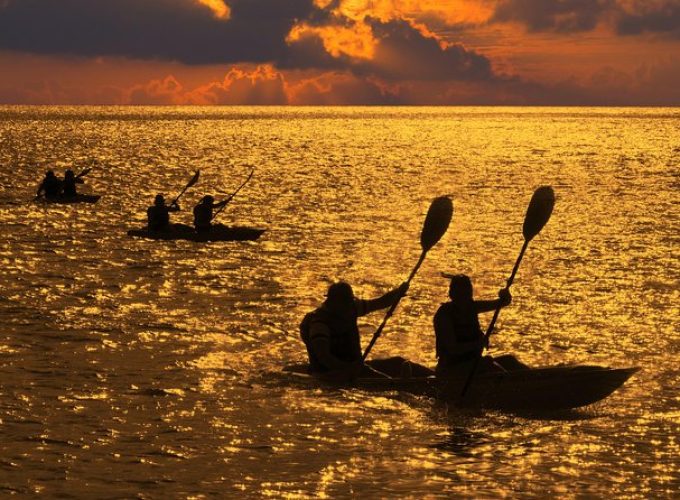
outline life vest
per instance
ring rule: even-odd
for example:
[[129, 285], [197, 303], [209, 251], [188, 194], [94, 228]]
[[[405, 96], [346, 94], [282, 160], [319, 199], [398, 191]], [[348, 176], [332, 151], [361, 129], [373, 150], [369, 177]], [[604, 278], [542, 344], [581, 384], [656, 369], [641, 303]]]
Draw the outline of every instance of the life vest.
[[76, 184], [77, 180], [74, 178], [70, 179], [66, 178], [63, 183], [63, 195], [67, 197], [74, 197], [77, 195]]
[[357, 321], [356, 306], [350, 317], [340, 317], [334, 314], [323, 306], [304, 316], [300, 326], [301, 337], [307, 348], [311, 371], [329, 371], [316, 357], [313, 353], [311, 331], [314, 323], [319, 322], [326, 326], [329, 331], [330, 352], [334, 357], [347, 362], [358, 361], [361, 357], [360, 336]]
[[46, 199], [47, 198], [56, 198], [61, 195], [62, 187], [62, 181], [55, 176], [46, 176], [42, 184], [42, 188], [44, 189]]
[[449, 319], [452, 325], [451, 331], [438, 331], [435, 327], [436, 343], [436, 352], [438, 359], [455, 360], [456, 356], [446, 351], [447, 342], [443, 342], [445, 338], [454, 337], [455, 342], [460, 343], [477, 341], [484, 337], [481, 329], [477, 313], [474, 308], [474, 302], [467, 306], [460, 306], [452, 302], [442, 303], [436, 314], [435, 318], [439, 315], [446, 315]]
[[161, 230], [166, 228], [169, 224], [169, 212], [167, 206], [161, 206], [153, 205], [147, 209], [148, 225], [149, 230]]
[[194, 207], [193, 211], [194, 219], [194, 225], [196, 229], [207, 229], [211, 227], [211, 223], [213, 211], [213, 208], [211, 204], [200, 203]]

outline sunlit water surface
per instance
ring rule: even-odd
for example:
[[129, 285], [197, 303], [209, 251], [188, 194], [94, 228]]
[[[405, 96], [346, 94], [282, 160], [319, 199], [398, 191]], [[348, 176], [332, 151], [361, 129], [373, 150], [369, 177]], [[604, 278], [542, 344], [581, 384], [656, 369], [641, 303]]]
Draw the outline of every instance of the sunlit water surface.
[[[391, 497], [396, 496], [677, 498], [680, 481], [679, 261], [680, 109], [452, 108], [110, 108], [0, 107], [0, 492], [80, 497], [185, 496]], [[429, 202], [437, 195], [452, 194], [456, 211], [447, 235], [430, 253], [371, 356], [401, 355], [432, 366], [435, 362], [431, 317], [448, 290], [441, 271], [470, 273], [479, 297], [493, 298], [506, 279], [522, 244], [521, 223], [533, 189], [546, 183], [554, 187], [558, 200], [551, 220], [529, 248], [513, 288], [514, 304], [502, 312], [490, 352], [513, 352], [530, 364], [580, 363], [643, 367], [621, 390], [595, 406], [566, 415], [534, 417], [458, 410], [414, 396], [308, 389], [272, 382], [270, 373], [304, 358], [297, 325], [304, 314], [319, 304], [331, 280], [348, 279], [361, 297], [375, 297], [404, 280], [420, 255], [419, 234]], [[229, 243], [154, 242], [127, 238], [126, 229], [143, 225], [145, 209], [158, 192], [174, 197], [197, 168], [202, 178], [180, 201], [188, 209], [206, 193], [224, 197], [241, 183], [254, 166], [255, 176], [220, 217], [222, 222], [267, 228], [259, 242]], [[97, 163], [81, 190], [104, 195], [97, 205], [46, 206], [30, 202], [45, 169], [85, 168], [93, 158]], [[379, 312], [362, 320], [364, 343], [383, 317]], [[190, 210], [184, 210], [174, 220], [191, 222]]]

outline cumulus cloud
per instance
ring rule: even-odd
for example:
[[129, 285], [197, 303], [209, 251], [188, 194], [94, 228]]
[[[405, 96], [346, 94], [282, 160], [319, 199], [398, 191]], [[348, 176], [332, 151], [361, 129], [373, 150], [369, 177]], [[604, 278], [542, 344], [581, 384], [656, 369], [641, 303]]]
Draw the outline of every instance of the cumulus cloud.
[[[366, 19], [340, 26], [336, 25], [311, 26], [305, 24], [294, 28], [289, 39], [292, 54], [302, 45], [307, 62], [316, 61], [313, 67], [329, 69], [346, 69], [358, 75], [370, 75], [390, 80], [445, 80], [493, 80], [497, 77], [488, 58], [459, 44], [446, 43], [403, 20], [382, 21], [374, 18]], [[296, 67], [287, 63], [284, 67]]]
[[284, 75], [268, 65], [263, 65], [252, 68], [246, 68], [234, 67], [229, 70], [222, 80], [205, 83], [195, 88], [186, 88], [174, 75], [169, 75], [164, 78], [152, 80], [144, 84], [132, 86], [122, 96], [122, 104], [145, 105], [178, 105], [189, 104], [212, 105], [234, 105], [239, 104], [262, 105], [283, 105], [288, 103], [288, 99]]
[[402, 102], [397, 92], [392, 91], [388, 86], [370, 78], [362, 78], [347, 72], [326, 72], [314, 77], [306, 78], [291, 86], [289, 91], [291, 104], [306, 105], [387, 105], [401, 104]]
[[233, 68], [227, 73], [222, 81], [209, 83], [196, 89], [188, 96], [188, 100], [200, 104], [225, 105], [246, 104], [269, 105], [283, 105], [288, 103], [285, 80], [283, 75], [270, 66], [265, 65], [257, 67], [253, 72], [237, 68]]
[[376, 47], [376, 56], [374, 60], [363, 65], [363, 70], [388, 79], [421, 80], [490, 80], [496, 78], [492, 69], [490, 60], [486, 57], [466, 48], [459, 44], [443, 44], [435, 38], [425, 35], [405, 21], [392, 21], [385, 23], [374, 20], [371, 24], [379, 41]]
[[161, 80], [153, 80], [143, 85], [139, 85], [132, 87], [129, 91], [128, 104], [141, 105], [159, 105], [182, 104], [184, 100], [184, 91], [183, 87], [174, 76], [170, 75]]

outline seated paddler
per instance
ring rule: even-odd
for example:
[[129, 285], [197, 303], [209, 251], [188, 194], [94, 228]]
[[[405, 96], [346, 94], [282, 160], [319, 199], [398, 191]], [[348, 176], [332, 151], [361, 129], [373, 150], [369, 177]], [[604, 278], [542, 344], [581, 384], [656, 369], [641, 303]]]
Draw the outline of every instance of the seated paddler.
[[325, 300], [321, 306], [306, 315], [300, 325], [301, 336], [306, 346], [309, 359], [309, 372], [315, 374], [323, 374], [338, 380], [350, 380], [358, 376], [371, 377], [429, 376], [434, 373], [425, 367], [407, 361], [401, 357], [373, 360], [363, 363], [358, 318], [372, 312], [388, 308], [408, 291], [408, 284], [405, 283], [378, 298], [366, 300], [355, 297], [351, 286], [345, 282], [336, 282], [329, 287]]
[[170, 224], [170, 218], [169, 213], [179, 211], [180, 208], [176, 201], [167, 206], [163, 195], [157, 194], [154, 200], [154, 205], [147, 208], [147, 225], [149, 230], [154, 231], [162, 231], [168, 229]]
[[78, 176], [76, 176], [72, 170], [68, 168], [65, 173], [63, 184], [63, 191], [62, 193], [64, 197], [77, 197], [77, 189], [76, 184], [82, 184], [84, 183], [83, 179]]
[[[475, 300], [472, 283], [469, 277], [462, 274], [454, 275], [444, 274], [450, 281], [448, 293], [450, 300], [440, 305], [434, 317], [434, 326], [436, 341], [436, 354], [438, 361], [436, 369], [437, 376], [457, 376], [469, 373], [474, 361], [483, 352], [485, 337], [480, 325], [478, 314], [493, 311], [499, 307], [506, 307], [512, 303], [512, 296], [507, 288], [501, 289], [498, 294], [498, 298], [493, 300]], [[494, 371], [504, 371], [529, 368], [511, 355], [494, 357], [488, 355], [482, 357], [477, 368], [477, 372]]]
[[48, 170], [43, 180], [39, 186], [37, 192], [37, 198], [43, 195], [48, 199], [56, 199], [60, 197], [62, 192], [63, 182], [56, 176], [52, 170]]
[[229, 200], [227, 199], [217, 203], [214, 203], [214, 198], [208, 194], [202, 198], [199, 204], [196, 205], [193, 210], [194, 220], [194, 224], [196, 231], [201, 232], [208, 231], [212, 228], [213, 210], [220, 208], [227, 204]]

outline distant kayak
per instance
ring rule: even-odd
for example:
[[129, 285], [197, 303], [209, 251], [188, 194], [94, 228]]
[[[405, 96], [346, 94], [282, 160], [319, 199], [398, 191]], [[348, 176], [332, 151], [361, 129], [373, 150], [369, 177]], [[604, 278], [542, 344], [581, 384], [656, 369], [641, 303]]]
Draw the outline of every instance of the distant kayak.
[[41, 197], [35, 200], [35, 201], [39, 203], [52, 204], [68, 204], [87, 203], [91, 204], [96, 203], [101, 197], [100, 195], [78, 194], [75, 196], [63, 196], [52, 198]]
[[309, 387], [351, 388], [368, 391], [395, 391], [430, 397], [462, 407], [482, 408], [511, 411], [554, 411], [572, 409], [589, 405], [604, 399], [621, 387], [639, 368], [612, 368], [583, 365], [562, 366], [505, 372], [481, 373], [474, 377], [465, 397], [461, 400], [461, 393], [466, 377], [447, 378], [427, 377], [395, 378], [360, 378], [349, 384], [338, 384], [324, 378], [306, 373], [306, 365], [297, 365], [284, 368], [280, 375], [283, 380]]
[[160, 231], [152, 231], [146, 228], [130, 230], [126, 233], [130, 236], [158, 240], [183, 240], [199, 242], [230, 241], [253, 241], [258, 239], [266, 230], [247, 227], [216, 225], [212, 227], [210, 231], [204, 232], [198, 232], [191, 226], [180, 224], [172, 224], [168, 229]]

